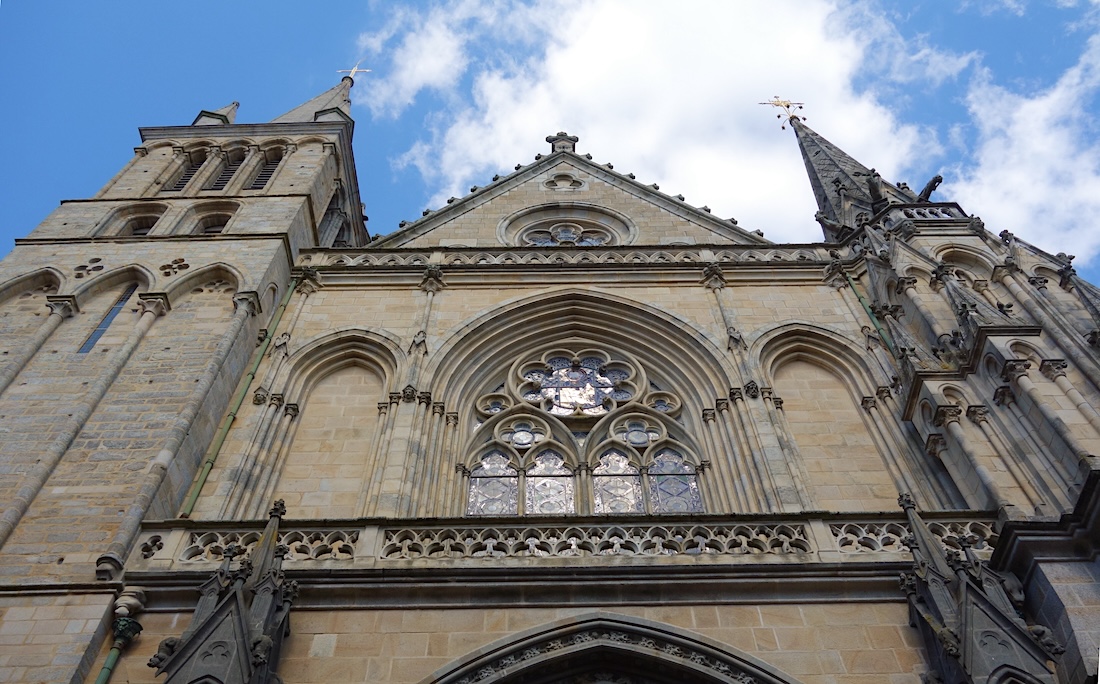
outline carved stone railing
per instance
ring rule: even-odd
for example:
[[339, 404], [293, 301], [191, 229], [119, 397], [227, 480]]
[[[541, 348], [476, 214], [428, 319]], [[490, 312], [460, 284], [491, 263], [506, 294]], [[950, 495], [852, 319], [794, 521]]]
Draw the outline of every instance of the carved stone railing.
[[[904, 522], [872, 523], [848, 522], [829, 524], [837, 545], [837, 550], [843, 553], [909, 552], [909, 548], [904, 541], [910, 533], [908, 524]], [[933, 522], [928, 525], [933, 535], [941, 541], [946, 548], [961, 549], [960, 540], [967, 540], [975, 551], [981, 554], [991, 554], [998, 538], [991, 521], [964, 521], [960, 522]]]
[[299, 266], [339, 268], [377, 267], [424, 267], [430, 264], [449, 266], [568, 265], [617, 264], [682, 264], [731, 263], [806, 264], [823, 265], [831, 259], [826, 248], [815, 246], [756, 246], [739, 247], [690, 248], [678, 247], [580, 249], [562, 248], [531, 250], [514, 248], [418, 250], [353, 251], [341, 252], [328, 250], [303, 253], [299, 260]]
[[[278, 540], [289, 549], [283, 561], [287, 570], [320, 568], [330, 571], [460, 564], [477, 569], [498, 562], [509, 567], [543, 563], [552, 566], [666, 562], [684, 565], [706, 557], [707, 563], [730, 564], [898, 563], [911, 561], [905, 541], [910, 529], [901, 514], [889, 513], [870, 520], [866, 514], [784, 516], [727, 518], [718, 516], [676, 517], [615, 521], [592, 517], [580, 519], [460, 519], [395, 525], [393, 520], [326, 521], [322, 524], [286, 523]], [[126, 564], [126, 572], [189, 572], [220, 562], [228, 546], [237, 545], [249, 553], [263, 530], [259, 520], [246, 523], [186, 521], [147, 523]], [[949, 548], [960, 548], [964, 538], [978, 554], [989, 554], [998, 540], [993, 516], [970, 515], [964, 518], [944, 512], [926, 516], [930, 531]]]
[[618, 526], [591, 526], [560, 528], [519, 527], [475, 528], [413, 528], [386, 530], [381, 556], [385, 560], [402, 560], [428, 558], [576, 557], [587, 556], [667, 556], [683, 554], [791, 554], [808, 553], [813, 549], [803, 524], [760, 525]]
[[[355, 544], [360, 536], [358, 530], [312, 531], [291, 530], [279, 533], [279, 543], [289, 548], [283, 560], [292, 561], [325, 560], [352, 560], [355, 556]], [[189, 562], [219, 562], [223, 559], [225, 550], [230, 544], [244, 548], [246, 558], [259, 540], [261, 534], [256, 531], [244, 532], [190, 532], [190, 543], [179, 556], [177, 560]]]

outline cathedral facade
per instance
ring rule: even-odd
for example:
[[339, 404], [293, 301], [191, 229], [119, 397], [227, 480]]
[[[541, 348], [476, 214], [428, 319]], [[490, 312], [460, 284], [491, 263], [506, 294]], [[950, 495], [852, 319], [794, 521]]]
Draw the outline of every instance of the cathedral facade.
[[0, 682], [404, 682], [428, 684], [729, 682], [766, 684], [1096, 682], [1100, 621], [1100, 463], [1100, 290], [1076, 276], [1070, 255], [1046, 253], [936, 195], [937, 178], [919, 191], [887, 180], [790, 116], [819, 210], [822, 243], [778, 244], [578, 151], [578, 138], [558, 132], [535, 158], [385, 236], [367, 234], [352, 155], [349, 79], [269, 123], [236, 124], [236, 105], [200, 113], [191, 126], [144, 128], [133, 159], [92, 198], [64, 202], [0, 263]]

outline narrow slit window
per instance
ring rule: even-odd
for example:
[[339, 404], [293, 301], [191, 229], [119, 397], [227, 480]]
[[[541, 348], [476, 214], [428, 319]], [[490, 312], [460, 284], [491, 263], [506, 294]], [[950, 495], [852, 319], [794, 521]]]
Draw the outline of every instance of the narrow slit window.
[[163, 188], [162, 192], [178, 192], [183, 190], [191, 179], [195, 176], [206, 160], [206, 153], [202, 152], [188, 156], [186, 165], [180, 176], [171, 184]]
[[223, 190], [241, 165], [243, 158], [238, 160], [228, 162], [207, 189], [214, 190]]
[[115, 318], [137, 290], [137, 283], [130, 285], [124, 292], [115, 302], [97, 326], [79, 349], [77, 352], [82, 354], [90, 352], [97, 342], [103, 335], [109, 327]]

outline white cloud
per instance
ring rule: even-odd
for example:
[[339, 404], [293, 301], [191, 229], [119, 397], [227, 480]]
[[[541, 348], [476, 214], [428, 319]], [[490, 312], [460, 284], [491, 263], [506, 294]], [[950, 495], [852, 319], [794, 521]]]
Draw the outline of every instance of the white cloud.
[[1078, 63], [1066, 71], [1051, 88], [1029, 95], [1017, 94], [993, 83], [991, 74], [984, 72], [971, 87], [967, 103], [979, 136], [975, 166], [959, 170], [960, 180], [944, 188], [945, 193], [954, 196], [971, 211], [980, 211], [987, 225], [996, 230], [1007, 229], [1052, 251], [1074, 251], [1082, 264], [1100, 252], [1100, 237], [1093, 222], [1100, 213], [1100, 151], [1095, 120], [1091, 116], [1100, 87], [1100, 35], [1093, 35]]
[[[744, 228], [764, 230], [773, 241], [811, 241], [821, 237], [812, 217], [816, 209], [792, 132], [780, 130], [773, 112], [757, 104], [777, 94], [807, 102], [808, 124], [887, 178], [896, 181], [919, 144], [925, 162], [940, 150], [933, 133], [899, 121], [879, 99], [890, 86], [905, 82], [911, 93], [955, 77], [978, 58], [937, 50], [924, 41], [906, 42], [872, 3], [819, 0], [780, 0], [732, 3], [716, 1], [692, 3], [687, 9], [656, 1], [588, 0], [570, 3], [458, 0], [402, 15], [397, 30], [384, 29], [364, 37], [362, 44], [380, 54], [392, 54], [394, 66], [359, 97], [377, 113], [396, 114], [424, 93], [440, 97], [446, 104], [431, 115], [432, 129], [397, 162], [415, 166], [434, 190], [433, 206], [523, 162], [548, 149], [542, 138], [561, 129], [581, 137], [580, 150], [673, 194], [683, 193], [690, 204], [708, 205], [721, 217], [736, 216]], [[925, 179], [908, 178], [917, 187]]]

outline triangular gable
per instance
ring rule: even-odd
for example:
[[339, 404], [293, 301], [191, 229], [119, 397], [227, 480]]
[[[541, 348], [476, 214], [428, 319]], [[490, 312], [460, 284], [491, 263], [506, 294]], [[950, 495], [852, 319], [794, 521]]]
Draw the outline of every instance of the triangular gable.
[[516, 231], [524, 230], [522, 223], [548, 225], [555, 220], [580, 224], [582, 228], [590, 222], [598, 232], [608, 229], [619, 237], [612, 242], [631, 246], [689, 244], [772, 244], [761, 236], [741, 228], [733, 220], [723, 220], [685, 202], [571, 152], [558, 152], [546, 156], [461, 198], [453, 198], [442, 209], [432, 212], [371, 244], [374, 248], [425, 248], [455, 246], [486, 248], [528, 244], [514, 241]]

